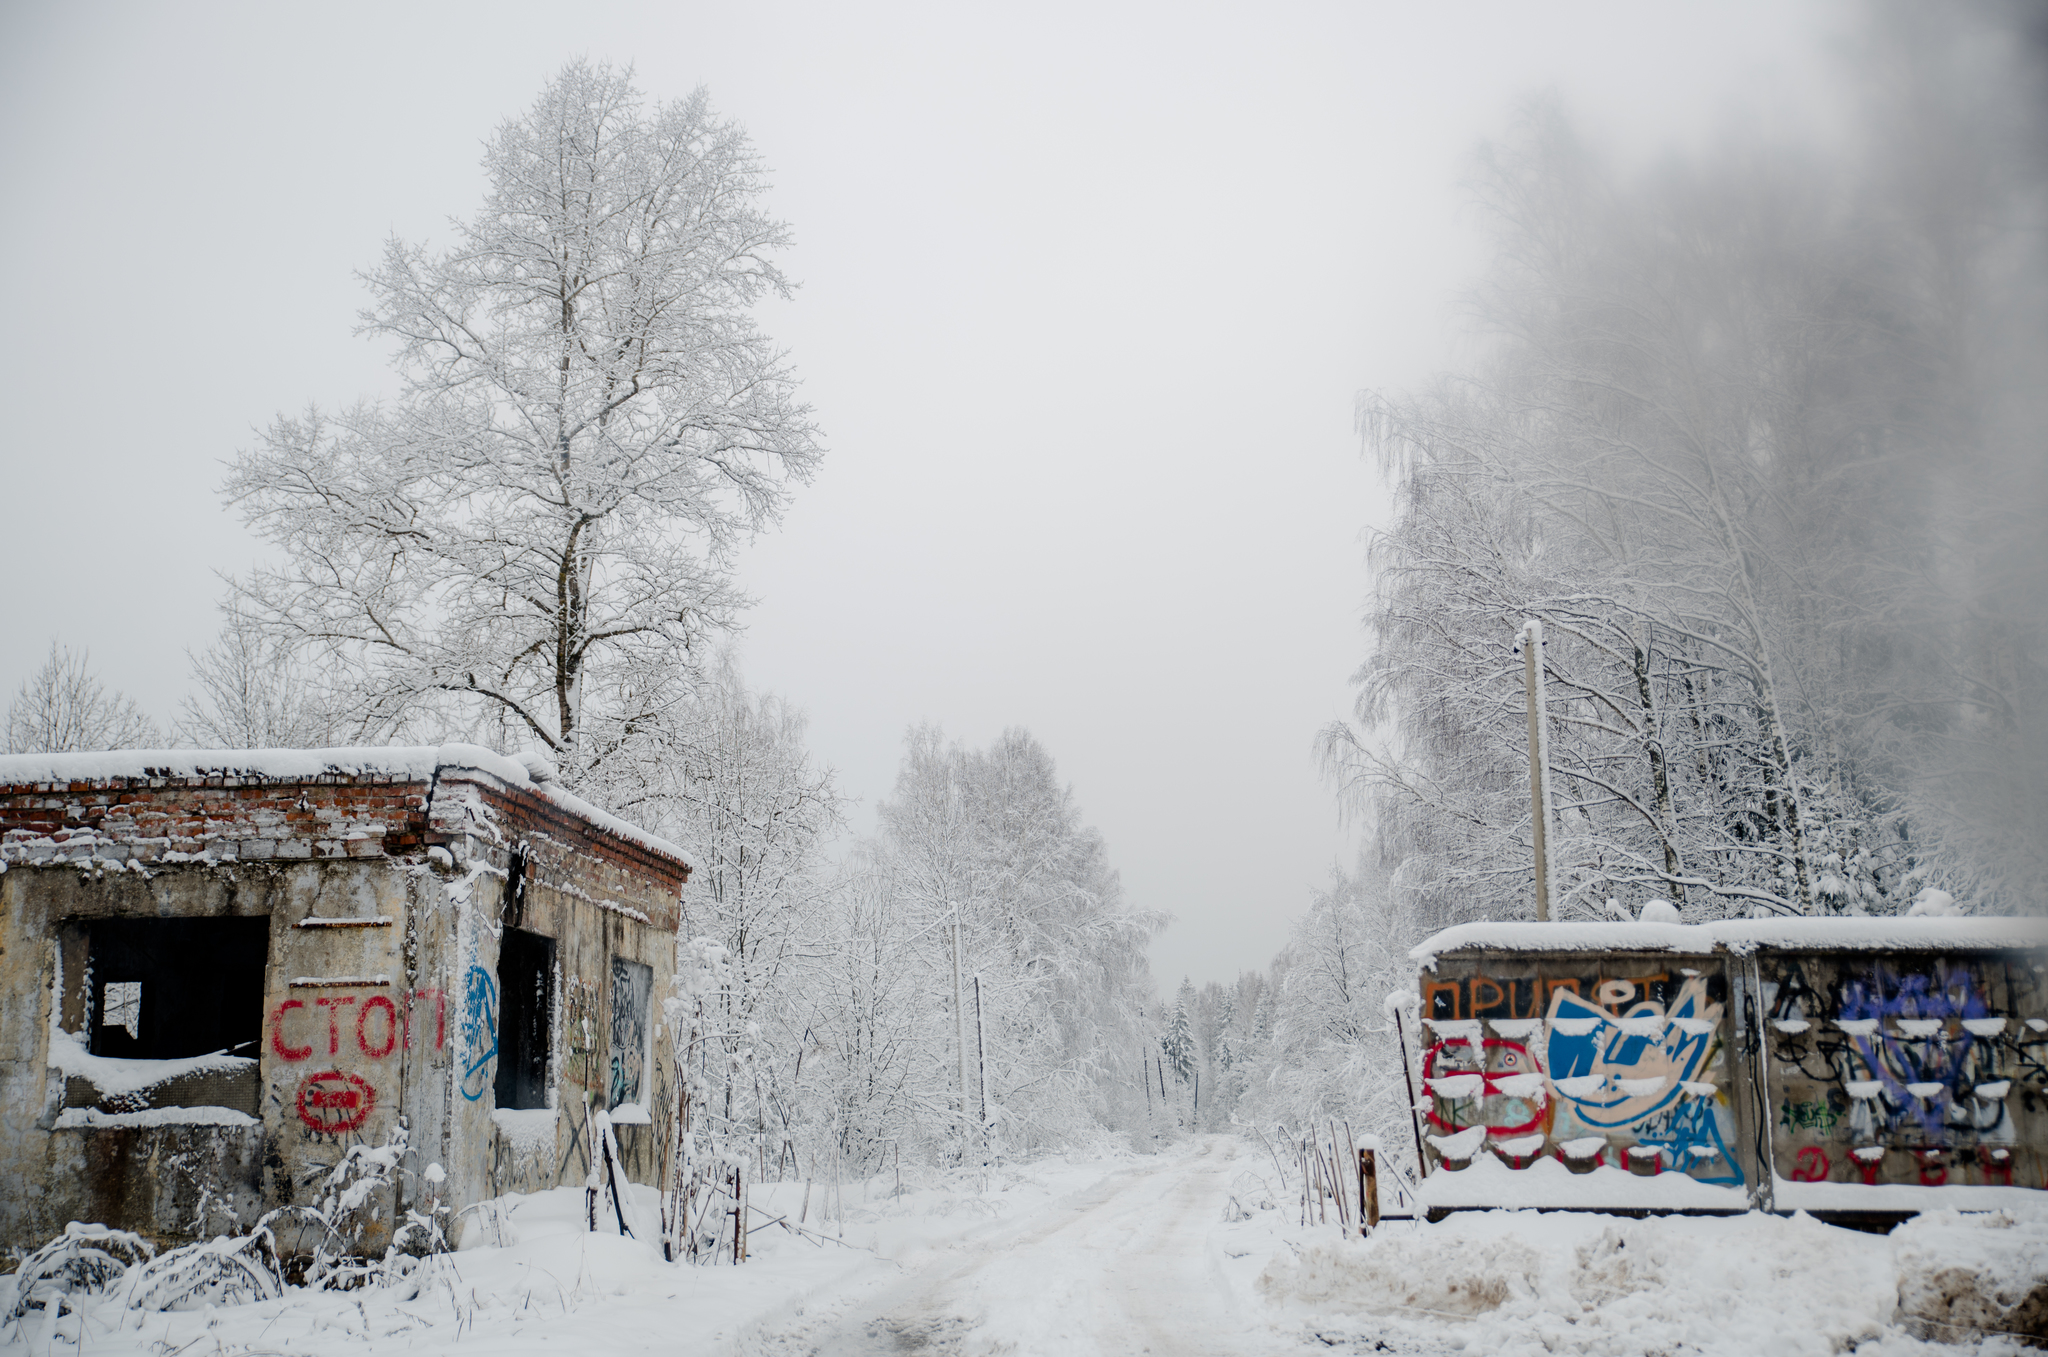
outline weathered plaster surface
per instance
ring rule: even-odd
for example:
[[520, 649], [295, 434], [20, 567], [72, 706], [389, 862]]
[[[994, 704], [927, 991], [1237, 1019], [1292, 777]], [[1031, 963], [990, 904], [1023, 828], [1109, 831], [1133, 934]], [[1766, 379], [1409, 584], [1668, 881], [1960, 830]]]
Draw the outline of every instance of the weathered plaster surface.
[[[395, 1200], [382, 1203], [363, 1243], [376, 1248], [404, 1208], [434, 1199], [455, 1209], [496, 1194], [583, 1179], [582, 1132], [592, 1107], [606, 1107], [638, 1066], [642, 1106], [663, 1095], [651, 1055], [672, 964], [684, 863], [579, 817], [548, 797], [476, 770], [440, 769], [430, 782], [359, 775], [298, 779], [120, 779], [62, 786], [0, 787], [0, 1248], [32, 1247], [75, 1218], [173, 1239], [248, 1223], [270, 1207], [308, 1203], [349, 1145], [383, 1143], [404, 1123], [410, 1146]], [[58, 1127], [66, 1107], [91, 1105], [91, 1087], [49, 1069], [51, 1024], [84, 1033], [84, 940], [94, 918], [268, 917], [269, 950], [253, 1093], [257, 1124]], [[493, 1123], [498, 946], [507, 925], [555, 938], [559, 969], [550, 1058], [554, 1137], [513, 1142]], [[615, 960], [647, 966], [653, 984], [644, 1027], [613, 1022]], [[657, 1161], [648, 1127], [622, 1135], [632, 1176], [648, 1182]], [[164, 1086], [148, 1102], [188, 1101], [192, 1089]], [[613, 1033], [631, 1030], [640, 1049], [620, 1050]], [[441, 1164], [446, 1180], [432, 1185], [427, 1165]]]

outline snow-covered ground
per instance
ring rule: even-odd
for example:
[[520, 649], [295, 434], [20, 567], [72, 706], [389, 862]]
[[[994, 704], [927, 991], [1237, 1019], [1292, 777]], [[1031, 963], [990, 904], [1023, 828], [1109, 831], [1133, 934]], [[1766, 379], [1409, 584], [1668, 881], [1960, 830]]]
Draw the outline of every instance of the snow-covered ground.
[[[31, 1316], [0, 1345], [14, 1351], [119, 1353], [678, 1352], [767, 1357], [849, 1354], [1244, 1354], [1327, 1352], [1797, 1355], [2018, 1352], [2017, 1339], [1996, 1337], [1949, 1347], [1917, 1335], [1967, 1336], [1901, 1319], [1900, 1304], [1934, 1319], [1983, 1323], [1981, 1297], [2009, 1307], [2048, 1277], [2048, 1217], [1929, 1215], [1886, 1237], [1852, 1232], [1798, 1217], [1622, 1219], [1610, 1216], [1500, 1212], [1461, 1215], [1439, 1225], [1389, 1220], [1369, 1242], [1345, 1237], [1335, 1224], [1305, 1227], [1263, 1150], [1214, 1136], [1155, 1155], [1051, 1162], [1007, 1170], [982, 1194], [963, 1183], [895, 1193], [891, 1179], [844, 1188], [842, 1204], [794, 1182], [754, 1189], [760, 1216], [746, 1266], [672, 1267], [644, 1243], [580, 1230], [580, 1191], [564, 1190], [508, 1201], [503, 1228], [478, 1228], [416, 1289], [291, 1294], [277, 1301], [205, 1311]], [[826, 1235], [824, 1243], [765, 1222], [784, 1212]]]

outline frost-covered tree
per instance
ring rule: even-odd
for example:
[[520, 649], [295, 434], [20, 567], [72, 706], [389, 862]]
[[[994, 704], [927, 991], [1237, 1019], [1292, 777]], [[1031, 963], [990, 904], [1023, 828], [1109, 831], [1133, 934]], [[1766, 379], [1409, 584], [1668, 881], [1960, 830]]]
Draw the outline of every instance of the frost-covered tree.
[[1733, 135], [1718, 153], [1668, 157], [1644, 171], [1609, 165], [1547, 104], [1481, 162], [1481, 199], [1497, 229], [1495, 269], [1479, 296], [1496, 339], [1481, 361], [1429, 390], [1363, 403], [1363, 428], [1398, 486], [1399, 512], [1374, 545], [1373, 653], [1361, 670], [1357, 722], [1327, 733], [1325, 755], [1392, 855], [1392, 889], [1418, 903], [1423, 925], [1525, 913], [1531, 860], [1518, 632], [1530, 618], [1544, 624], [1554, 805], [1553, 896], [1562, 917], [1604, 917], [1609, 899], [1669, 898], [1693, 919], [1745, 913], [1893, 913], [1935, 884], [1988, 911], [2035, 909], [2048, 874], [2048, 477], [2036, 452], [2048, 385], [2048, 237], [2004, 225], [2048, 215], [2040, 184], [2042, 72], [1983, 10], [1871, 6], [1863, 141], [1846, 154]]
[[1405, 1095], [1394, 1028], [1382, 1005], [1389, 992], [1414, 987], [1414, 972], [1403, 940], [1413, 931], [1374, 857], [1366, 856], [1352, 872], [1333, 871], [1327, 883], [1312, 892], [1310, 904], [1266, 975], [1255, 978], [1266, 1035], [1253, 1041], [1239, 1062], [1243, 1083], [1233, 1111], [1237, 1120], [1269, 1129], [1276, 1123], [1297, 1129], [1348, 1122], [1355, 1131], [1376, 1133], [1397, 1164], [1411, 1160]]
[[[862, 1108], [864, 1136], [894, 1138], [909, 1153], [955, 1162], [969, 1147], [961, 1102], [978, 1114], [983, 1081], [994, 1135], [1003, 1151], [1023, 1152], [1069, 1144], [1101, 1130], [1136, 1127], [1145, 1107], [1138, 1066], [1147, 1046], [1142, 1011], [1152, 988], [1143, 946], [1162, 921], [1128, 907], [1100, 835], [1086, 826], [1047, 752], [1024, 731], [1008, 731], [987, 750], [969, 750], [926, 727], [911, 732], [893, 796], [880, 807], [880, 831], [858, 856], [841, 915], [850, 941], [835, 961], [834, 1010], [812, 1019], [845, 1063], [837, 1071], [843, 1116]], [[953, 934], [957, 919], [961, 943], [963, 1015], [953, 1003]], [[972, 983], [978, 978], [981, 999], [977, 1026]]]
[[716, 942], [722, 956], [720, 985], [703, 999], [715, 1018], [704, 1037], [723, 1057], [707, 1066], [706, 1087], [713, 1102], [700, 1112], [727, 1126], [789, 1132], [798, 1116], [793, 1086], [811, 1008], [808, 988], [834, 945], [828, 900], [835, 881], [825, 858], [826, 843], [842, 824], [842, 803], [830, 769], [818, 766], [807, 748], [805, 715], [782, 699], [749, 691], [730, 651], [714, 664], [675, 738], [660, 745], [632, 783], [613, 778], [614, 802], [622, 813], [687, 846], [694, 869], [683, 899], [682, 937]]
[[1186, 1084], [1193, 1080], [1199, 1065], [1199, 1054], [1189, 1009], [1194, 988], [1185, 978], [1181, 990], [1167, 1018], [1165, 1031], [1160, 1040], [1161, 1056], [1167, 1069], [1179, 1083]]
[[789, 232], [762, 209], [766, 172], [741, 128], [715, 115], [705, 94], [649, 105], [626, 74], [577, 61], [486, 144], [486, 202], [440, 249], [394, 239], [369, 274], [364, 332], [393, 342], [404, 387], [395, 402], [279, 419], [233, 463], [224, 491], [281, 557], [237, 583], [238, 604], [274, 639], [320, 670], [345, 703], [336, 713], [365, 737], [417, 729], [469, 729], [497, 744], [530, 742], [551, 752], [568, 782], [586, 786], [592, 767], [663, 725], [686, 700], [704, 638], [732, 621], [742, 601], [731, 579], [734, 550], [781, 514], [792, 483], [810, 476], [820, 449], [785, 358], [753, 320], [757, 302], [790, 292], [775, 259]]
[[197, 692], [184, 698], [175, 727], [180, 741], [193, 747], [222, 749], [307, 748], [331, 745], [344, 736], [316, 680], [286, 647], [278, 646], [244, 611], [230, 603], [222, 631], [213, 645], [199, 655], [188, 652]]
[[131, 699], [118, 692], [108, 692], [91, 670], [88, 651], [75, 653], [54, 641], [48, 656], [40, 669], [25, 679], [8, 707], [6, 726], [8, 752], [64, 752], [160, 747], [164, 741], [158, 727]]

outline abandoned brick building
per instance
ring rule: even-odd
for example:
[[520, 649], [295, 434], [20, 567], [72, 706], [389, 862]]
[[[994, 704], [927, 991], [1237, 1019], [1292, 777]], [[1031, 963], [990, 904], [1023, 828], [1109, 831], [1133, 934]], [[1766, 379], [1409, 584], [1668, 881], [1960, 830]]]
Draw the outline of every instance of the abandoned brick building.
[[610, 1110], [630, 1177], [651, 1183], [656, 1163], [650, 1114], [664, 1099], [663, 1063], [655, 1058], [687, 865], [680, 850], [564, 793], [544, 763], [459, 745], [436, 748], [0, 756], [0, 1249], [29, 1248], [80, 1219], [169, 1239], [233, 1230], [276, 1206], [306, 1201], [350, 1144], [386, 1145], [402, 1126], [408, 1148], [383, 1222], [431, 1199], [451, 1208], [584, 1177], [584, 1127], [593, 1109]]

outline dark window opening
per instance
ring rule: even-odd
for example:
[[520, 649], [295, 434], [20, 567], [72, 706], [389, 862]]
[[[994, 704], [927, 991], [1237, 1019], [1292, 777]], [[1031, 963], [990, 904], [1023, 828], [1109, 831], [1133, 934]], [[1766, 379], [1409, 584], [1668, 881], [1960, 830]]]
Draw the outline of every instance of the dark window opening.
[[268, 948], [268, 917], [240, 918], [94, 920], [89, 925], [88, 957], [91, 979], [87, 1040], [91, 1054], [118, 1058], [169, 1059], [222, 1052], [255, 1057], [261, 1033]]
[[506, 895], [505, 924], [512, 928], [519, 928], [525, 923], [527, 861], [526, 844], [522, 841], [511, 853], [508, 869]]
[[554, 939], [512, 928], [505, 929], [500, 946], [498, 973], [501, 1009], [499, 1021], [499, 1060], [495, 1083], [496, 1107], [508, 1109], [538, 1109], [546, 1106], [556, 945]]

